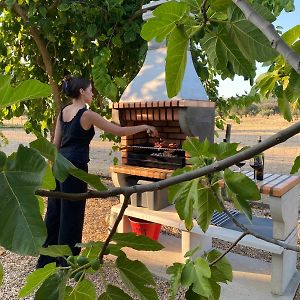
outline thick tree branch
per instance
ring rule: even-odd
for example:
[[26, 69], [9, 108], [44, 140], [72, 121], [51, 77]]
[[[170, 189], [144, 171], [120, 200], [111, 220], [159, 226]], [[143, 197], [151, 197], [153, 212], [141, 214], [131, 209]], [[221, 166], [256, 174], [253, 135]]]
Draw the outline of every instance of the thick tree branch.
[[300, 75], [300, 56], [284, 42], [276, 31], [273, 25], [269, 22], [263, 18], [249, 5], [247, 1], [243, 0], [232, 0], [241, 10], [244, 14], [247, 20], [257, 27], [266, 37], [270, 42], [273, 48], [277, 50], [285, 59], [295, 70]]
[[[38, 29], [31, 25], [29, 19], [25, 10], [18, 4], [14, 4], [13, 8], [16, 13], [21, 17], [24, 22], [25, 26], [29, 28], [30, 35], [31, 35], [39, 50], [42, 57], [43, 63], [45, 67], [45, 70], [47, 74], [53, 95], [54, 102], [56, 110], [56, 116], [60, 115], [59, 114], [60, 108], [60, 94], [58, 86], [54, 78], [54, 74], [52, 62], [51, 58], [46, 46], [46, 43], [42, 37]], [[54, 125], [52, 129], [54, 130], [56, 122], [56, 118], [54, 121]], [[52, 134], [53, 137], [53, 131]]]
[[249, 159], [257, 154], [285, 141], [300, 132], [300, 122], [298, 122], [280, 131], [252, 147], [225, 159], [199, 169], [166, 179], [161, 181], [149, 184], [115, 188], [105, 191], [89, 191], [88, 193], [74, 194], [47, 191], [43, 190], [37, 190], [35, 194], [42, 196], [52, 196], [72, 200], [78, 200], [90, 198], [105, 198], [122, 194], [130, 195], [134, 193], [142, 193], [148, 191], [160, 190], [161, 189], [166, 188], [172, 185], [187, 181], [225, 169], [241, 161]]

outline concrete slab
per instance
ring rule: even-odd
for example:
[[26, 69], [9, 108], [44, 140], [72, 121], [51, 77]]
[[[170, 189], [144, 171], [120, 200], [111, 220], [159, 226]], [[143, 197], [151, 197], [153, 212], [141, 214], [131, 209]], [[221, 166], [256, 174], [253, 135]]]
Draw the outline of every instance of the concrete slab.
[[[297, 273], [286, 290], [283, 296], [272, 295], [270, 291], [271, 273], [271, 264], [263, 261], [231, 253], [226, 256], [231, 262], [233, 269], [233, 282], [228, 284], [222, 284], [221, 300], [231, 300], [236, 298], [244, 300], [251, 300], [255, 299], [264, 300], [293, 300], [297, 288], [300, 281], [300, 272]], [[184, 259], [181, 254], [181, 240], [173, 236], [161, 233], [159, 238], [159, 242], [166, 247], [162, 250], [157, 252], [147, 251], [137, 251], [130, 249], [126, 249], [126, 253], [130, 259], [137, 259], [145, 263], [152, 273], [160, 277], [167, 279], [166, 268], [176, 262], [184, 262]]]

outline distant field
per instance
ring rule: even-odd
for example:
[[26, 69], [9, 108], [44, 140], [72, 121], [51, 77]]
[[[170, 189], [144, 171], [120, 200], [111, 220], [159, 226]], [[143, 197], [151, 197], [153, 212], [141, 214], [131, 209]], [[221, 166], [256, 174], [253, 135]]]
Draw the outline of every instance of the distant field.
[[[257, 117], [245, 117], [241, 120], [241, 124], [232, 123], [231, 142], [240, 142], [242, 146], [251, 146], [257, 143], [258, 136], [261, 136], [263, 140], [281, 130], [293, 124], [286, 121], [281, 116], [261, 117], [255, 116]], [[294, 158], [300, 154], [300, 134], [296, 135], [285, 142], [270, 149], [265, 152], [265, 167], [267, 172], [276, 173], [289, 173], [295, 159]], [[224, 133], [220, 133], [220, 139], [224, 138]]]
[[[241, 124], [232, 123], [231, 142], [240, 142], [242, 146], [253, 145], [257, 142], [257, 138], [260, 134], [263, 140], [280, 130], [285, 128], [293, 124], [286, 121], [281, 117], [277, 116], [267, 117], [255, 117], [246, 117], [241, 120]], [[265, 152], [266, 164], [266, 172], [281, 173], [288, 173], [292, 166], [295, 157], [300, 155], [300, 135], [298, 134], [284, 143], [280, 144]], [[99, 134], [98, 130], [91, 144], [91, 153], [90, 172], [109, 176], [109, 166], [112, 165], [113, 157], [115, 156], [119, 157], [119, 153], [110, 154], [111, 143], [102, 141], [98, 138]], [[17, 149], [19, 143], [27, 144], [36, 138], [32, 135], [27, 135], [22, 128], [4, 128], [0, 130], [10, 141], [9, 145], [5, 146], [1, 150], [9, 154]], [[216, 138], [216, 141], [221, 141], [224, 137], [225, 133], [221, 131], [219, 138]]]

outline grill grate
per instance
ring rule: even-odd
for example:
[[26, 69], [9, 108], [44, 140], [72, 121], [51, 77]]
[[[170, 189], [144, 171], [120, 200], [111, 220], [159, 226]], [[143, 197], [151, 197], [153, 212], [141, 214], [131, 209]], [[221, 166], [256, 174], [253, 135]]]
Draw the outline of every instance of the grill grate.
[[[229, 220], [229, 217], [224, 213], [226, 212], [219, 212], [215, 211], [213, 214], [211, 222], [211, 224], [216, 226], [220, 226]], [[234, 216], [240, 213], [235, 209], [231, 209], [229, 210], [228, 210], [232, 215], [233, 216]]]
[[165, 151], [183, 152], [184, 152], [184, 150], [179, 148], [163, 148], [155, 147], [145, 146], [127, 145], [125, 148], [139, 149], [144, 150]]

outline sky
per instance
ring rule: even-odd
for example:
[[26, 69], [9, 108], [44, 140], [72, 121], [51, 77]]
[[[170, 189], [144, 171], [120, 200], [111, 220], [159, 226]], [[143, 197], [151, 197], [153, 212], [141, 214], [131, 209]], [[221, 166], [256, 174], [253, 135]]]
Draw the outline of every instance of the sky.
[[[231, 96], [235, 96], [236, 94], [240, 95], [250, 90], [250, 86], [249, 82], [244, 80], [242, 76], [235, 76], [234, 80], [229, 79], [223, 80], [219, 77], [218, 79], [220, 83], [219, 86], [219, 95], [227, 98]], [[291, 13], [287, 13], [283, 12], [277, 19], [273, 24], [276, 26], [282, 26], [282, 32], [284, 32], [296, 25], [300, 24], [300, 5], [295, 0], [295, 6], [296, 6], [295, 10]], [[265, 71], [265, 69], [257, 65], [257, 75], [259, 75]]]

